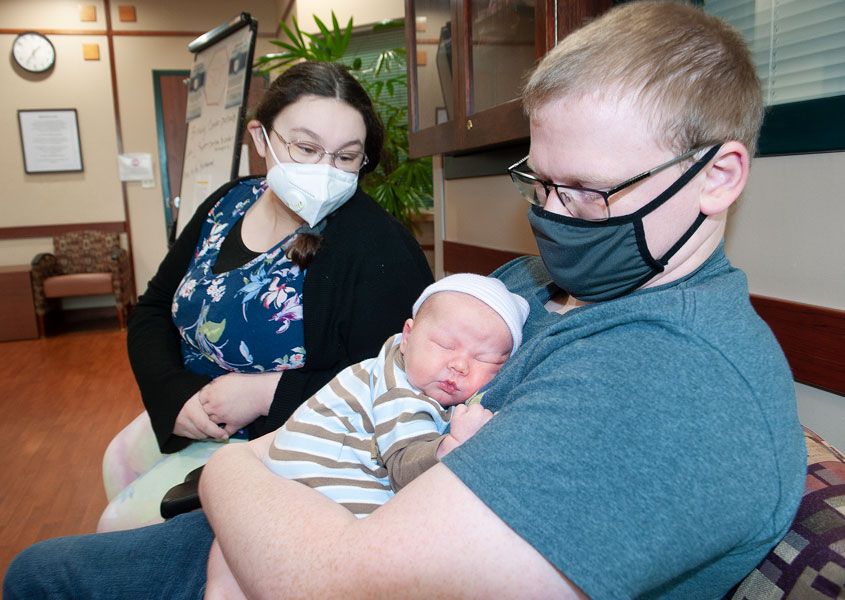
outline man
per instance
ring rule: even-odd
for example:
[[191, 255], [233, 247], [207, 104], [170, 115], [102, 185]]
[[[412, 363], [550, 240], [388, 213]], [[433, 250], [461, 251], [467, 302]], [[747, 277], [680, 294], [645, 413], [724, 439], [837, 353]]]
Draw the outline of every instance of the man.
[[[260, 462], [269, 439], [222, 449], [207, 466], [199, 487], [208, 519], [240, 588], [250, 597], [473, 597], [718, 598], [752, 569], [787, 530], [803, 490], [805, 458], [789, 369], [772, 335], [751, 309], [744, 275], [729, 265], [721, 246], [728, 210], [745, 187], [762, 113], [759, 83], [740, 35], [697, 9], [673, 3], [643, 2], [620, 7], [563, 40], [538, 66], [523, 94], [531, 125], [531, 154], [511, 169], [514, 182], [533, 204], [528, 214], [542, 258], [519, 259], [497, 271], [497, 276], [532, 305], [521, 347], [486, 391], [484, 405], [498, 414], [473, 437], [363, 521], [307, 487], [274, 476]], [[200, 515], [187, 515], [161, 527], [203, 532], [192, 564], [180, 567], [183, 589], [199, 585], [185, 573], [202, 568], [212, 536]], [[172, 544], [156, 532], [134, 537], [135, 557]], [[63, 550], [89, 557], [123, 556], [110, 544]], [[135, 578], [151, 577], [143, 563], [131, 565]], [[160, 576], [171, 581], [177, 569], [157, 566]], [[48, 564], [35, 553], [28, 566]], [[13, 579], [27, 578], [24, 566]]]
[[[278, 575], [277, 593], [299, 589], [323, 595], [462, 595], [483, 597], [589, 595], [595, 597], [671, 596], [688, 598], [720, 596], [752, 569], [787, 530], [803, 489], [805, 458], [789, 370], [773, 338], [750, 308], [744, 276], [729, 265], [720, 250], [728, 212], [745, 187], [762, 115], [759, 81], [738, 33], [696, 9], [678, 4], [646, 3], [622, 7], [566, 39], [541, 62], [523, 95], [532, 126], [529, 158], [514, 170], [514, 181], [536, 206], [529, 215], [543, 260], [520, 260], [497, 273], [511, 288], [533, 302], [525, 336], [533, 341], [507, 365], [485, 397], [485, 406], [500, 413], [470, 441], [364, 522], [356, 523], [340, 510], [283, 481], [276, 489], [257, 464], [245, 475], [241, 447], [214, 460], [202, 483], [209, 519], [246, 590], [258, 593]], [[251, 497], [257, 484], [271, 514], [237, 522], [228, 516]], [[537, 297], [553, 281], [556, 293]]]

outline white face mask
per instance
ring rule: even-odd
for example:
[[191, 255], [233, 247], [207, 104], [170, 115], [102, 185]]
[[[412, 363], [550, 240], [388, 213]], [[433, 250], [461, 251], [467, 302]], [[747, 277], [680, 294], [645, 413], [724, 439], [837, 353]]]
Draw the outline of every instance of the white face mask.
[[279, 161], [270, 143], [266, 130], [262, 127], [264, 137], [275, 164], [267, 173], [267, 181], [270, 188], [281, 201], [312, 227], [341, 206], [354, 195], [357, 187], [358, 175], [338, 169], [328, 164], [302, 164], [293, 162], [283, 163]]

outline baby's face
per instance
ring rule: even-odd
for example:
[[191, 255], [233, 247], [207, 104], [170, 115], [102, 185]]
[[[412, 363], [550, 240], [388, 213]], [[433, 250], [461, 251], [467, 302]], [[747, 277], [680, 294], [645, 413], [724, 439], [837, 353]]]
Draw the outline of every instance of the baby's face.
[[444, 406], [450, 406], [462, 403], [493, 378], [510, 355], [512, 344], [510, 332], [502, 318], [483, 302], [469, 295], [456, 292], [440, 292], [428, 298], [420, 309], [415, 320], [406, 320], [400, 349], [404, 356], [406, 374], [411, 384]]

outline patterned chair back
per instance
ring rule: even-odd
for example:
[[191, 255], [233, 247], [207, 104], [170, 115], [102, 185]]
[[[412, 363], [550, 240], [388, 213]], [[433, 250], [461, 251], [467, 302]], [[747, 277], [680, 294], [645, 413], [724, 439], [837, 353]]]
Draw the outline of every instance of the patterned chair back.
[[804, 430], [808, 453], [808, 466], [804, 495], [790, 530], [752, 573], [724, 598], [732, 600], [773, 600], [784, 599], [803, 600], [844, 599], [845, 595], [845, 456], [805, 426]]
[[89, 230], [66, 233], [53, 238], [54, 252], [57, 259], [61, 273], [65, 274], [82, 273], [111, 272], [110, 258], [114, 250], [120, 248], [119, 234], [114, 232], [95, 231]]

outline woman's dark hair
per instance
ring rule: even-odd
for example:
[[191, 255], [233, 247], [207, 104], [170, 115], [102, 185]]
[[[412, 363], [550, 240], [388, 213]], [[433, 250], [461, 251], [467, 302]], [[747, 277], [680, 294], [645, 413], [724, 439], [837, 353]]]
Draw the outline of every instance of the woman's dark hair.
[[283, 109], [299, 100], [302, 96], [309, 95], [338, 99], [348, 104], [361, 114], [366, 128], [365, 151], [368, 160], [359, 173], [363, 175], [374, 170], [380, 162], [384, 137], [384, 127], [366, 91], [344, 66], [336, 63], [318, 62], [302, 62], [291, 67], [273, 81], [255, 111], [255, 117], [269, 133], [275, 119]]
[[[361, 114], [366, 128], [365, 151], [367, 162], [360, 171], [360, 176], [373, 171], [380, 163], [384, 138], [384, 127], [366, 91], [344, 66], [336, 63], [318, 62], [302, 62], [291, 67], [273, 81], [255, 110], [255, 117], [269, 133], [274, 121], [280, 112], [306, 95], [338, 99], [348, 104]], [[285, 252], [291, 260], [302, 268], [307, 268], [320, 246], [322, 237], [314, 233], [301, 233]]]

